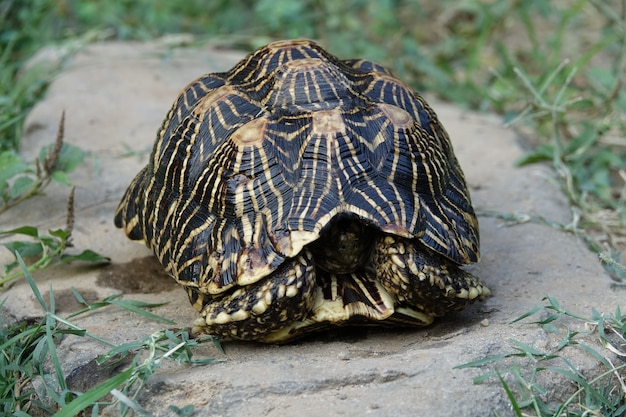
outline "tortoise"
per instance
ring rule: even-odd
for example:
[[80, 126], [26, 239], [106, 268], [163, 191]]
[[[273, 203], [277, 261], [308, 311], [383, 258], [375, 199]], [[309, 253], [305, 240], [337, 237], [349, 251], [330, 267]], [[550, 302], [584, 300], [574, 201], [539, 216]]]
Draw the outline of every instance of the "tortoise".
[[208, 333], [224, 340], [259, 340], [265, 342], [285, 342], [319, 329], [348, 324], [378, 324], [394, 326], [427, 326], [437, 317], [489, 296], [490, 290], [475, 277], [459, 267], [479, 260], [479, 230], [466, 182], [444, 127], [422, 97], [393, 76], [386, 68], [367, 60], [340, 60], [310, 40], [275, 41], [251, 53], [228, 72], [206, 74], [185, 86], [159, 129], [149, 162], [130, 184], [115, 214], [115, 223], [131, 239], [144, 241], [170, 275], [186, 289], [191, 303], [202, 315], [194, 324], [194, 331]]

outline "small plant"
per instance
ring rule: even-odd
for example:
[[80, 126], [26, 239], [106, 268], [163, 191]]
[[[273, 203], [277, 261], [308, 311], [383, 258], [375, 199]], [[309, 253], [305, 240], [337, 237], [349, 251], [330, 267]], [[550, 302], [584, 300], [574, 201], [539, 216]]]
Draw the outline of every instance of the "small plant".
[[[146, 381], [164, 361], [171, 360], [190, 365], [204, 365], [212, 362], [211, 358], [193, 359], [193, 349], [201, 342], [190, 338], [186, 330], [163, 330], [128, 343], [118, 345], [72, 323], [70, 319], [82, 314], [112, 305], [132, 311], [145, 317], [172, 325], [172, 321], [144, 310], [161, 305], [130, 300], [122, 300], [115, 296], [90, 304], [74, 289], [75, 299], [85, 308], [66, 317], [61, 317], [56, 313], [54, 295], [51, 289], [49, 304], [45, 301], [18, 252], [18, 262], [35, 296], [43, 310], [43, 316], [7, 326], [0, 325], [0, 414], [6, 415], [27, 416], [36, 409], [59, 417], [76, 415], [87, 408], [92, 407], [92, 415], [98, 415], [98, 410], [102, 407], [119, 404], [121, 415], [126, 415], [131, 409], [139, 415], [148, 414], [136, 400]], [[119, 373], [83, 392], [76, 392], [69, 389], [57, 354], [55, 342], [63, 335], [91, 338], [111, 347], [110, 351], [98, 359], [99, 364], [111, 363], [127, 357], [131, 358]], [[189, 415], [193, 408], [189, 406], [179, 410], [180, 415]], [[103, 397], [112, 393], [113, 400], [104, 401]]]
[[[624, 13], [626, 2], [622, 1], [621, 16], [617, 7], [598, 0], [578, 0], [563, 10], [544, 1], [538, 14], [531, 13], [531, 8], [519, 7], [517, 12], [532, 49], [515, 53], [498, 41], [494, 44], [501, 63], [486, 91], [492, 106], [504, 114], [509, 124], [518, 128], [535, 142], [536, 147], [516, 162], [519, 166], [539, 162], [550, 163], [560, 186], [569, 203], [572, 214], [572, 224], [569, 230], [581, 236], [601, 258], [607, 270], [617, 282], [626, 282], [625, 270], [616, 266], [621, 263], [626, 233], [626, 123], [626, 97], [623, 86], [626, 63], [626, 35]], [[587, 48], [570, 48], [576, 38], [571, 34], [585, 31], [581, 24], [593, 15], [592, 24], [603, 23], [602, 35], [584, 38], [587, 42]], [[535, 16], [542, 18], [548, 17], [553, 24], [548, 31], [540, 32]]]
[[[19, 156], [12, 151], [5, 151], [0, 154], [0, 190], [2, 197], [0, 213], [42, 192], [53, 180], [66, 185], [71, 185], [67, 175], [71, 172], [83, 161], [84, 153], [80, 148], [63, 143], [64, 129], [64, 113], [60, 121], [55, 145], [43, 149], [40, 156], [32, 166], [25, 164]], [[75, 256], [65, 253], [66, 249], [72, 246], [71, 237], [74, 221], [74, 188], [71, 189], [67, 209], [67, 220], [65, 229], [50, 230], [48, 235], [43, 234], [34, 226], [24, 226], [0, 232], [0, 236], [17, 235], [30, 237], [31, 241], [10, 241], [3, 245], [16, 256], [16, 261], [5, 266], [0, 282], [0, 287], [24, 274], [18, 267], [17, 254], [32, 261], [27, 268], [30, 272], [41, 269], [52, 263], [68, 263], [76, 261], [97, 262], [109, 262], [109, 259], [91, 250], [85, 250]]]
[[60, 120], [55, 143], [48, 147], [42, 149], [39, 157], [31, 164], [27, 164], [15, 151], [7, 150], [0, 153], [0, 193], [1, 199], [0, 214], [28, 199], [39, 194], [53, 181], [64, 185], [71, 186], [68, 174], [75, 170], [84, 160], [84, 151], [78, 147], [64, 143], [64, 128], [65, 114], [63, 113]]
[[[556, 342], [548, 349], [541, 349], [519, 340], [508, 340], [512, 352], [481, 359], [455, 367], [459, 368], [480, 368], [491, 367], [492, 369], [474, 379], [474, 383], [482, 383], [495, 378], [501, 383], [517, 416], [525, 416], [521, 409], [530, 409], [538, 416], [580, 416], [597, 415], [618, 417], [626, 414], [626, 363], [615, 366], [608, 356], [610, 351], [622, 359], [626, 358], [626, 316], [622, 314], [618, 307], [613, 315], [608, 317], [593, 310], [590, 318], [571, 313], [564, 309], [554, 297], [545, 297], [547, 305], [536, 307], [513, 320], [512, 324], [537, 316], [541, 318], [529, 323], [538, 326], [555, 337]], [[560, 401], [549, 397], [549, 391], [541, 385], [540, 376], [551, 375], [547, 379], [563, 377], [571, 382], [573, 387], [577, 387], [570, 396]], [[596, 360], [599, 367], [596, 375], [590, 376], [583, 374], [569, 358], [572, 348]], [[596, 335], [599, 344], [591, 345], [587, 343], [588, 335]], [[574, 330], [575, 325], [585, 330]], [[598, 351], [603, 346], [608, 352]]]
[[[618, 112], [618, 108], [604, 107], [596, 100], [586, 100], [570, 89], [570, 85], [577, 74], [579, 68], [564, 61], [539, 85], [534, 85], [529, 76], [519, 69], [514, 70], [532, 99], [509, 124], [524, 122], [535, 123], [542, 129], [546, 128], [551, 141], [541, 145], [518, 160], [517, 165], [522, 165], [544, 161], [552, 163], [554, 171], [573, 211], [578, 214], [577, 220], [592, 249], [598, 253], [602, 251], [602, 242], [617, 242], [621, 234], [625, 234], [626, 220], [623, 203], [614, 200], [614, 196], [618, 194], [617, 186], [611, 176], [612, 170], [623, 171], [626, 167], [624, 148], [617, 147], [613, 151], [608, 147], [601, 146], [602, 137], [610, 130], [620, 128], [626, 133], [626, 126], [608, 125], [606, 120], [594, 125], [586, 112], [596, 112], [598, 108], [605, 109], [600, 118], [608, 119], [612, 112]], [[555, 82], [561, 83], [557, 90], [549, 92]], [[581, 117], [581, 113], [585, 116], [581, 119], [573, 118], [572, 113]], [[608, 97], [602, 97], [602, 101], [608, 101]]]
[[74, 220], [74, 190], [72, 189], [68, 203], [66, 229], [49, 230], [49, 235], [41, 234], [37, 228], [32, 226], [24, 226], [14, 229], [0, 232], [0, 236], [5, 235], [18, 235], [31, 237], [31, 241], [11, 241], [4, 244], [5, 248], [12, 252], [17, 260], [4, 266], [3, 275], [0, 279], [0, 288], [15, 279], [24, 275], [24, 269], [18, 268], [20, 258], [26, 258], [31, 260], [26, 270], [30, 272], [43, 269], [52, 263], [64, 264], [79, 261], [99, 263], [109, 262], [110, 259], [88, 249], [74, 255], [66, 253], [66, 249], [72, 246], [71, 237]]

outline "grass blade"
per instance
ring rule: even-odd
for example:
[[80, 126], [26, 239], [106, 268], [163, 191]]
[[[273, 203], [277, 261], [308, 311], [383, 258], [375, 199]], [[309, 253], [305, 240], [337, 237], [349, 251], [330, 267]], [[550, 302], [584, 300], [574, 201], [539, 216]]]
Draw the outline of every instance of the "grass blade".
[[42, 308], [46, 312], [50, 311], [46, 303], [33, 278], [25, 264], [21, 256], [18, 252], [15, 252], [15, 255], [19, 264], [30, 287]]
[[510, 402], [514, 412], [517, 417], [522, 417], [523, 415], [520, 407], [512, 391], [502, 376], [498, 371], [497, 375], [505, 391]]
[[175, 325], [176, 323], [171, 320], [158, 315], [154, 314], [142, 309], [141, 307], [152, 307], [161, 305], [163, 304], [152, 304], [129, 300], [119, 300], [115, 299], [110, 301], [112, 304], [150, 319], [163, 323], [170, 325]]
[[91, 405], [101, 398], [108, 394], [114, 389], [128, 380], [134, 370], [130, 368], [123, 372], [110, 378], [102, 383], [90, 389], [77, 397], [69, 403], [52, 417], [74, 417], [83, 410]]

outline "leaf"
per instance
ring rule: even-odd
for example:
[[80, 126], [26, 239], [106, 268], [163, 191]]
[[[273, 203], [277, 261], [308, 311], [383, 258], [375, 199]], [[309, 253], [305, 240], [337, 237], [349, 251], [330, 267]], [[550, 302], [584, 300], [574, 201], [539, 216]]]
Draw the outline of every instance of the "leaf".
[[515, 166], [519, 167], [522, 166], [539, 162], [547, 161], [551, 161], [554, 153], [554, 149], [552, 145], [548, 144], [544, 144], [539, 146], [532, 151], [526, 154], [519, 158], [515, 162]]
[[546, 296], [542, 299], [545, 301], [548, 301], [550, 305], [545, 307], [559, 312], [563, 311], [563, 309], [561, 306], [560, 302], [554, 297], [550, 296]]
[[132, 374], [133, 370], [132, 367], [119, 374], [114, 376], [90, 389], [73, 400], [56, 413], [53, 417], [72, 417], [78, 415], [79, 412], [90, 406], [99, 399], [103, 397], [116, 387], [122, 384], [128, 380]]
[[192, 415], [195, 413], [195, 409], [194, 405], [190, 404], [183, 407], [184, 408], [179, 408], [173, 405], [169, 405], [169, 410], [173, 412], [177, 415], [183, 417], [187, 417]]
[[594, 84], [601, 87], [606, 92], [611, 91], [614, 87], [616, 82], [618, 82], [618, 79], [611, 69], [600, 67], [590, 67], [587, 72], [589, 79], [593, 80]]
[[45, 235], [39, 237], [39, 241], [44, 245], [54, 251], [58, 249], [60, 245], [58, 244], [63, 244], [63, 241], [59, 242], [59, 240], [49, 236]]
[[71, 186], [72, 184], [66, 172], [62, 171], [56, 171], [56, 170], [52, 172], [51, 177], [53, 180], [59, 183], [67, 186]]
[[[77, 166], [83, 162], [85, 155], [85, 151], [76, 146], [65, 143], [63, 143], [59, 156], [52, 170], [52, 173], [62, 172], [66, 174], [75, 170]], [[54, 145], [50, 145], [41, 149], [39, 159], [42, 164], [48, 154], [54, 151]]]
[[36, 227], [30, 226], [25, 226], [21, 227], [5, 231], [0, 231], [0, 235], [4, 235], [19, 234], [26, 235], [35, 238], [39, 237], [38, 236], [38, 230]]
[[500, 373], [498, 371], [497, 375], [503, 387], [504, 388], [508, 398], [514, 411], [516, 416], [520, 417], [523, 416], [520, 406], [517, 401], [511, 389], [506, 382]]
[[141, 307], [150, 307], [157, 306], [163, 304], [151, 304], [138, 301], [128, 300], [111, 300], [111, 304], [112, 304], [125, 309], [136, 313], [147, 318], [157, 321], [172, 325], [177, 324], [173, 321], [168, 319], [141, 309]]
[[4, 151], [0, 153], [0, 167], [3, 167], [0, 170], [0, 184], [4, 183], [16, 175], [23, 173], [32, 172], [31, 168], [25, 163], [19, 155], [12, 151]]
[[41, 254], [43, 249], [41, 244], [37, 242], [19, 241], [14, 241], [3, 244], [9, 251], [15, 255], [18, 253], [20, 254], [22, 258], [30, 258]]
[[533, 315], [539, 312], [539, 311], [543, 310], [544, 306], [537, 306], [511, 321], [510, 324], [515, 323]]
[[559, 374], [564, 375], [565, 377], [578, 384], [584, 391], [587, 396], [591, 396], [595, 400], [607, 407], [612, 407], [608, 399], [595, 388], [590, 385], [584, 378], [581, 374], [573, 372], [569, 370], [555, 367], [546, 368], [546, 370]]
[[453, 369], [461, 369], [475, 367], [480, 367], [490, 363], [496, 362], [501, 360], [510, 356], [509, 354], [501, 354], [492, 356], [480, 359], [462, 364], [454, 366]]
[[583, 123], [583, 127], [581, 132], [568, 143], [565, 152], [566, 156], [565, 159], [569, 161], [582, 156], [587, 156], [586, 153], [597, 140], [598, 138], [598, 134], [594, 126], [590, 123]]
[[25, 194], [31, 190], [37, 182], [37, 181], [30, 177], [26, 176], [19, 176], [14, 182], [12, 188], [11, 194], [11, 198], [13, 199], [17, 198], [22, 195]]
[[60, 262], [63, 263], [72, 263], [70, 262], [80, 261], [96, 263], [107, 263], [112, 260], [108, 257], [103, 256], [94, 251], [88, 249], [76, 255], [71, 255], [65, 254], [60, 257]]
[[[4, 275], [7, 275], [12, 271], [18, 266], [18, 262], [17, 261], [13, 261], [15, 262], [9, 263], [4, 265], [3, 269]], [[2, 280], [2, 282], [0, 282], [0, 287], [1, 289], [5, 282], [5, 281], [6, 280]]]
[[42, 308], [46, 313], [49, 312], [48, 306], [44, 299], [35, 282], [23, 261], [22, 257], [18, 254], [16, 254], [17, 260], [32, 291], [35, 296], [39, 302]]
[[61, 229], [57, 229], [55, 230], [49, 230], [50, 235], [58, 238], [62, 240], [66, 240], [70, 235], [70, 232], [66, 231], [68, 230]]
[[88, 311], [95, 310], [107, 306], [111, 304], [110, 300], [122, 297], [122, 294], [117, 294], [107, 297], [100, 301], [91, 303], [87, 303], [78, 292], [73, 289], [74, 295], [76, 296], [80, 296], [81, 300], [77, 299], [80, 303], [85, 305], [86, 307], [71, 314], [67, 316], [68, 319]]
[[535, 357], [544, 357], [549, 356], [548, 353], [541, 351], [530, 345], [521, 341], [513, 339], [509, 339], [509, 343], [511, 344], [513, 348], [526, 355], [531, 355]]

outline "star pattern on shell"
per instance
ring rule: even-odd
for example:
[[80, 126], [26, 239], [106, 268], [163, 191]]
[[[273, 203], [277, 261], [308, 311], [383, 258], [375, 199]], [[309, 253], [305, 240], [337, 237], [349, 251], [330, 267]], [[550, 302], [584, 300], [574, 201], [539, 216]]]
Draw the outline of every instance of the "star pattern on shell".
[[479, 260], [479, 230], [464, 176], [447, 134], [436, 115], [423, 98], [381, 66], [366, 60], [339, 60], [311, 41], [296, 40], [274, 42], [253, 52], [228, 72], [207, 74], [188, 84], [178, 97], [159, 130], [149, 162], [130, 184], [115, 214], [115, 223], [132, 239], [144, 241], [165, 268], [188, 292], [191, 303], [202, 315], [195, 329], [224, 338], [281, 342], [330, 326], [350, 324], [425, 326], [438, 317], [489, 295], [489, 290], [476, 278], [459, 267]]

